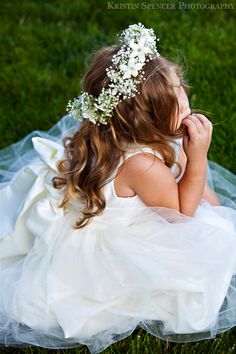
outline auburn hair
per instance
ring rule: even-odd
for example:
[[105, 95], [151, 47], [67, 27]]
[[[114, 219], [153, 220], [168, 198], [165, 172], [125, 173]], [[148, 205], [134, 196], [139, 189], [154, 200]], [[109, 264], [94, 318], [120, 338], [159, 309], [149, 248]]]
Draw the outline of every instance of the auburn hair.
[[[123, 99], [116, 107], [113, 112], [113, 116], [109, 118], [107, 125], [101, 124], [94, 124], [87, 119], [83, 119], [80, 128], [71, 136], [64, 137], [62, 141], [65, 149], [65, 159], [58, 161], [59, 176], [53, 178], [53, 186], [59, 189], [65, 187], [65, 195], [59, 207], [64, 207], [72, 199], [80, 200], [84, 208], [74, 227], [78, 229], [87, 225], [91, 218], [102, 213], [106, 206], [103, 188], [109, 182], [109, 178], [117, 166], [122, 156], [128, 149], [125, 143], [150, 147], [161, 154], [166, 165], [171, 168], [175, 162], [179, 168], [178, 176], [182, 173], [180, 164], [176, 161], [175, 150], [169, 143], [184, 136], [184, 127], [176, 128], [179, 107], [173, 84], [172, 75], [174, 71], [179, 78], [181, 84], [188, 96], [190, 86], [185, 82], [183, 67], [160, 55], [160, 56], [145, 62], [143, 69], [145, 80], [137, 85], [140, 93], [131, 98]], [[96, 52], [89, 69], [83, 78], [83, 90], [96, 97], [109, 82], [109, 78], [106, 73], [106, 68], [112, 65], [112, 57], [121, 48], [120, 44], [102, 48]]]

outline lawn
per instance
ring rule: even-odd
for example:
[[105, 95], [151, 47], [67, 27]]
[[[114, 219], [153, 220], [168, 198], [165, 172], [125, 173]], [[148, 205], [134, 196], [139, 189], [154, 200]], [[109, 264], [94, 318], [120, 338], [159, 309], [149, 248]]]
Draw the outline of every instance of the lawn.
[[[153, 5], [153, 9], [142, 8], [141, 1], [117, 2], [74, 0], [45, 0], [1, 1], [0, 17], [0, 68], [0, 95], [1, 99], [0, 110], [0, 149], [17, 141], [33, 130], [47, 130], [66, 113], [65, 108], [68, 100], [76, 96], [82, 89], [80, 82], [94, 52], [102, 46], [113, 44], [117, 33], [130, 24], [141, 22], [147, 27], [152, 27], [160, 39], [159, 51], [164, 55], [183, 64], [188, 80], [192, 87], [190, 94], [190, 107], [199, 108], [211, 113], [208, 117], [214, 124], [212, 143], [208, 155], [209, 160], [215, 161], [236, 174], [235, 156], [236, 140], [236, 111], [235, 107], [236, 83], [233, 73], [235, 69], [235, 9], [230, 8], [226, 9], [181, 9], [178, 2], [172, 2], [172, 9], [166, 9], [166, 1], [150, 1], [145, 4]], [[235, 328], [218, 336], [215, 340], [207, 340], [196, 343], [184, 344], [166, 343], [148, 334], [143, 329], [137, 329], [130, 337], [111, 346], [103, 353], [235, 353]], [[0, 353], [48, 353], [52, 351], [34, 347], [23, 349], [1, 348]], [[89, 353], [85, 346], [80, 349], [55, 350], [51, 353]], [[210, 1], [201, 1], [197, 4], [214, 4]], [[157, 3], [163, 7], [155, 8]], [[227, 4], [223, 0], [217, 3]]]

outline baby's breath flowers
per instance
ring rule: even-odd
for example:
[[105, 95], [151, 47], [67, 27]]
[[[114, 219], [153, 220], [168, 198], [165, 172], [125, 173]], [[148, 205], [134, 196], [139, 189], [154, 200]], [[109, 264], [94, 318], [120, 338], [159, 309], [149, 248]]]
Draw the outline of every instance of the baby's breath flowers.
[[153, 29], [147, 29], [140, 23], [131, 25], [121, 33], [119, 40], [122, 44], [121, 49], [112, 57], [112, 64], [106, 71], [110, 81], [106, 88], [104, 87], [98, 97], [94, 97], [87, 92], [82, 91], [80, 96], [79, 96], [72, 101], [68, 101], [67, 110], [74, 118], [80, 120], [84, 118], [95, 124], [107, 124], [109, 117], [112, 117], [114, 108], [124, 99], [132, 97], [139, 93], [137, 88], [138, 84], [145, 80], [144, 75], [145, 73], [142, 69], [146, 61], [148, 61], [160, 55], [156, 48], [156, 41], [160, 41], [155, 35]]

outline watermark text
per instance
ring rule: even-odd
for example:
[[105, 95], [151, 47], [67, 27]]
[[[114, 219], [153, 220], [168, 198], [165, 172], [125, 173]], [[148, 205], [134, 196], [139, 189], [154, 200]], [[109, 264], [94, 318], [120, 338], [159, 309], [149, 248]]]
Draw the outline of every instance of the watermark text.
[[232, 3], [189, 3], [185, 2], [169, 3], [150, 3], [146, 2], [134, 3], [120, 3], [114, 2], [110, 1], [112, 2], [107, 2], [107, 9], [112, 10], [135, 10], [139, 9], [144, 10], [156, 10], [160, 9], [169, 10], [191, 10], [195, 9], [202, 10], [233, 10], [234, 8], [234, 4]]

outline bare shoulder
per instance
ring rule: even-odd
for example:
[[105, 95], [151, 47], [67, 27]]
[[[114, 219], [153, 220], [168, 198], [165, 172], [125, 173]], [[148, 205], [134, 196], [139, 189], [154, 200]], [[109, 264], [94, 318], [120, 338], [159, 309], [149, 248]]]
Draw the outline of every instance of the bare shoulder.
[[126, 160], [124, 165], [124, 175], [127, 184], [139, 197], [147, 206], [161, 206], [169, 208], [173, 208], [179, 210], [178, 190], [178, 186], [174, 176], [170, 168], [165, 165], [163, 161], [152, 153], [139, 153], [134, 155]]
[[165, 165], [161, 158], [154, 156], [154, 154], [150, 152], [144, 152], [146, 153], [141, 152], [139, 153], [131, 156], [127, 159], [126, 159], [124, 163], [126, 171], [130, 171], [138, 172], [142, 173], [143, 172], [154, 163], [157, 164], [162, 165], [166, 166]]

